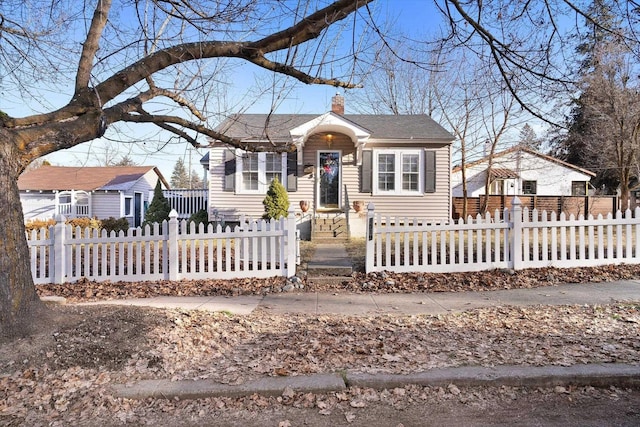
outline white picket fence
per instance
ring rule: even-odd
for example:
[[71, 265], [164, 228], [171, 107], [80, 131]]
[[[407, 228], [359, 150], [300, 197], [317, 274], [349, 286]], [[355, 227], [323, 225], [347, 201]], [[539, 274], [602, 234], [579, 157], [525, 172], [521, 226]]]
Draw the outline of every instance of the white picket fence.
[[375, 214], [373, 203], [368, 208], [366, 238], [366, 272], [380, 271], [405, 272], [467, 272], [503, 268], [518, 269], [548, 267], [577, 267], [616, 264], [640, 264], [640, 208], [636, 208], [634, 214], [628, 209], [623, 216], [619, 210], [614, 218], [610, 213], [607, 217], [578, 217], [543, 213], [540, 217], [535, 209], [531, 217], [527, 208], [523, 209], [520, 201], [516, 197], [511, 211], [505, 210], [502, 216], [498, 210], [493, 216], [489, 214], [451, 223], [432, 224], [416, 219], [382, 217]]
[[282, 276], [287, 277], [295, 275], [299, 249], [296, 233], [296, 223], [294, 213], [290, 211], [288, 217], [277, 220], [242, 221], [235, 229], [200, 225], [197, 229], [183, 220], [179, 222], [177, 213], [174, 209], [170, 215], [170, 220], [150, 227], [131, 229], [126, 233], [122, 232], [109, 234], [103, 230], [74, 228], [64, 223], [64, 218], [58, 218], [57, 224], [48, 229], [34, 230], [26, 236], [30, 250], [32, 275], [36, 284], [74, 282], [84, 279], [95, 281], [140, 281], [198, 279], [223, 279]]

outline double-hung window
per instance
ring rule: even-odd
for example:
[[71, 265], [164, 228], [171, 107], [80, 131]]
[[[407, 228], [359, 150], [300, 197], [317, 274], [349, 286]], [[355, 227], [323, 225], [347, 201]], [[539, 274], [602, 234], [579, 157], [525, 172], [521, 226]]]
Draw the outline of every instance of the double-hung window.
[[406, 150], [376, 150], [374, 156], [374, 171], [373, 175], [374, 193], [381, 194], [420, 194], [422, 191], [423, 176], [424, 172], [423, 168], [422, 151], [408, 149]]
[[239, 188], [241, 193], [266, 193], [267, 190], [272, 180], [277, 178], [283, 184], [283, 176], [286, 176], [286, 153], [250, 152], [244, 152], [238, 155], [237, 167], [238, 177], [240, 181], [240, 185], [235, 188]]

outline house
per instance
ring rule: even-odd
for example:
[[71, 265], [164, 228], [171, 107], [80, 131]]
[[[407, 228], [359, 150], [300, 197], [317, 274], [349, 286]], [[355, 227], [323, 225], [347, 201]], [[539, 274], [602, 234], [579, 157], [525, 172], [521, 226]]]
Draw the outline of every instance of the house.
[[[488, 156], [466, 164], [467, 197], [477, 197], [487, 195], [534, 195], [557, 196], [585, 196], [589, 194], [589, 181], [597, 174], [523, 146], [516, 146], [493, 155], [491, 168], [488, 168], [489, 160]], [[452, 197], [463, 197], [462, 180], [462, 169], [459, 165], [452, 169]], [[490, 176], [489, 192], [485, 188], [485, 181], [488, 172]]]
[[23, 173], [19, 178], [18, 183], [25, 221], [33, 219], [51, 219], [57, 214], [61, 214], [68, 218], [79, 217], [95, 217], [101, 219], [112, 217], [117, 218], [126, 217], [132, 226], [140, 226], [143, 220], [145, 208], [153, 197], [153, 191], [159, 179], [167, 189], [169, 185], [158, 169], [152, 166], [77, 167], [50, 166], [46, 165]]
[[[272, 179], [277, 178], [286, 186], [290, 202], [303, 224], [321, 218], [324, 223], [347, 221], [347, 232], [339, 233], [344, 237], [364, 234], [364, 213], [357, 213], [351, 208], [357, 200], [359, 206], [374, 202], [376, 212], [384, 215], [428, 218], [435, 221], [448, 220], [451, 210], [450, 185], [450, 168], [452, 135], [426, 115], [358, 115], [344, 114], [344, 98], [337, 94], [332, 100], [332, 110], [321, 115], [299, 114], [241, 114], [230, 117], [218, 126], [217, 131], [238, 140], [257, 151], [238, 149], [215, 140], [209, 154], [210, 217], [222, 216], [228, 221], [234, 221], [242, 214], [258, 217], [264, 213], [262, 202]], [[312, 225], [306, 224], [316, 232], [321, 228], [317, 221]], [[274, 152], [273, 145], [288, 148], [283, 152]], [[334, 237], [338, 237], [338, 230], [328, 230]], [[302, 235], [307, 234], [302, 223]]]

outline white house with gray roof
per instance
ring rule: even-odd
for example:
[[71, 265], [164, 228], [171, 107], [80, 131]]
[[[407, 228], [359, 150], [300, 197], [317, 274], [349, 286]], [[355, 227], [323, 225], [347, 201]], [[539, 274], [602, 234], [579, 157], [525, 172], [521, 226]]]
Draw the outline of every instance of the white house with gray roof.
[[[451, 145], [453, 136], [427, 115], [358, 115], [344, 114], [344, 100], [339, 94], [332, 99], [332, 111], [320, 115], [296, 114], [242, 114], [229, 117], [216, 130], [238, 140], [259, 151], [241, 150], [215, 140], [209, 154], [209, 168], [210, 216], [223, 217], [228, 221], [233, 221], [243, 214], [259, 218], [264, 212], [262, 202], [272, 179], [277, 178], [287, 187], [289, 200], [302, 222], [316, 218], [327, 218], [336, 221], [349, 215], [350, 235], [363, 234], [364, 227], [355, 218], [362, 218], [362, 214], [356, 214], [353, 208], [353, 201], [374, 202], [376, 212], [384, 215], [414, 217], [438, 221], [448, 221], [451, 211], [450, 182]], [[286, 152], [279, 153], [269, 149], [273, 146], [289, 146]]]
[[[488, 156], [466, 164], [466, 176], [468, 197], [476, 197], [487, 194], [494, 195], [534, 195], [557, 196], [585, 196], [589, 194], [589, 182], [596, 174], [590, 171], [538, 152], [527, 147], [518, 145], [494, 154], [490, 169]], [[463, 197], [462, 180], [462, 170], [460, 166], [455, 166], [452, 171], [452, 195], [456, 197]], [[490, 185], [488, 193], [485, 187], [487, 173], [489, 173], [489, 181]]]

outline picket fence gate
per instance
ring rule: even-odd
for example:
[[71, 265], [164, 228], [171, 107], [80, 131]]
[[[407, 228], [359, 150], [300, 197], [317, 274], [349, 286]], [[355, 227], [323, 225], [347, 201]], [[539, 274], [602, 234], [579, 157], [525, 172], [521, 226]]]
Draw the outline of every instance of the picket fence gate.
[[172, 209], [169, 221], [137, 228], [118, 233], [66, 225], [63, 217], [58, 217], [56, 225], [27, 233], [27, 238], [30, 252], [32, 273], [35, 284], [75, 282], [85, 279], [96, 281], [140, 281], [198, 279], [228, 279], [254, 277], [294, 276], [299, 258], [299, 246], [293, 209], [289, 213], [288, 217], [277, 220], [241, 220], [239, 225], [234, 228], [200, 224], [198, 228], [184, 220], [179, 221], [177, 212]]
[[383, 217], [374, 213], [374, 204], [368, 206], [366, 237], [366, 272], [382, 271], [401, 272], [465, 272], [505, 268], [517, 270], [528, 268], [557, 267], [579, 267], [615, 264], [640, 264], [640, 206], [633, 211], [617, 212], [615, 218], [611, 214], [576, 218], [570, 215], [543, 212], [540, 217], [535, 209], [530, 216], [527, 208], [523, 209], [519, 199], [515, 197], [511, 211], [506, 208], [501, 216], [498, 210], [493, 215], [487, 214], [442, 224], [433, 224], [425, 220]]

